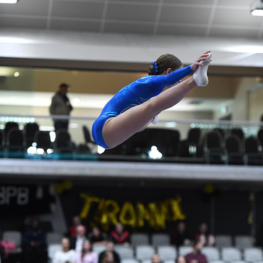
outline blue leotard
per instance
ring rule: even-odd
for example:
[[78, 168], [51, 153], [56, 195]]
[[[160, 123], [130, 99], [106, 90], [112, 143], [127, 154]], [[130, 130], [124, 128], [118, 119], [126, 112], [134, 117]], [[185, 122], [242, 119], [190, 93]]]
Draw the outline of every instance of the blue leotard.
[[114, 97], [106, 104], [101, 113], [94, 123], [92, 127], [92, 135], [95, 142], [99, 145], [106, 149], [110, 148], [105, 143], [102, 134], [103, 127], [106, 121], [110, 118], [117, 116], [128, 109], [132, 107], [143, 103], [151, 98], [160, 94], [166, 86], [172, 85], [176, 83], [183, 78], [193, 72], [190, 66], [174, 71], [167, 75], [154, 75], [143, 77], [137, 80], [125, 87], [118, 91]]

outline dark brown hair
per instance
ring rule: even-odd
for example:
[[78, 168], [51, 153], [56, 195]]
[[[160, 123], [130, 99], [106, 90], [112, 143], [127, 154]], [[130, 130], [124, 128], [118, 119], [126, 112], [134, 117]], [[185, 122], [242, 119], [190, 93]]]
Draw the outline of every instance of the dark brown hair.
[[102, 262], [103, 263], [107, 263], [107, 260], [106, 260], [109, 253], [111, 253], [113, 257], [113, 263], [115, 263], [114, 256], [113, 252], [111, 251], [106, 251], [103, 257]]
[[159, 75], [169, 68], [170, 68], [173, 70], [175, 70], [181, 66], [182, 66], [182, 62], [175, 56], [171, 54], [163, 54], [165, 55], [161, 55], [155, 62], [157, 63], [158, 69], [158, 73], [156, 74], [154, 74], [154, 69], [156, 68], [152, 64], [149, 66], [147, 71], [148, 75]]
[[[91, 243], [89, 239], [85, 239], [87, 240], [84, 240], [83, 245], [81, 252], [81, 258], [83, 262], [84, 257], [87, 253], [92, 252], [92, 247]], [[90, 250], [87, 252], [85, 251], [84, 246], [85, 242], [89, 242], [90, 244]]]

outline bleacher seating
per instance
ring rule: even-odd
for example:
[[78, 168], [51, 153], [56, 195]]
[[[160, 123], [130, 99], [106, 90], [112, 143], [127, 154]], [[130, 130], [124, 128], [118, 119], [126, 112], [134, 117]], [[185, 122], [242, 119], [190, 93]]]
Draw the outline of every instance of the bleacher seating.
[[92, 148], [92, 146], [97, 146], [97, 145], [91, 138], [90, 132], [87, 126], [84, 125], [82, 126], [84, 138], [85, 139], [85, 143], [89, 148], [90, 144]]
[[63, 129], [56, 131], [56, 139], [54, 143], [54, 148], [56, 152], [69, 153], [73, 152], [73, 145], [71, 139], [71, 137], [67, 130]]
[[131, 244], [135, 246], [144, 245], [148, 245], [149, 243], [149, 236], [146, 234], [142, 234], [142, 233], [140, 234], [132, 234], [131, 237]]
[[102, 244], [97, 244], [93, 246], [93, 251], [97, 253], [97, 254], [101, 254], [100, 253], [106, 250], [106, 245]]
[[244, 148], [245, 148], [245, 152], [247, 159], [247, 164], [252, 165], [262, 165], [263, 163], [263, 157], [262, 153], [259, 152], [259, 146], [260, 146], [258, 141], [256, 137], [251, 136], [251, 137], [245, 139]]
[[124, 259], [120, 262], [123, 263], [139, 263], [139, 261], [135, 259]]
[[48, 246], [48, 258], [50, 261], [50, 263], [54, 262], [53, 261], [53, 258], [57, 250], [58, 251], [62, 250], [62, 248], [61, 244], [52, 244]]
[[[190, 130], [189, 128], [187, 139], [181, 142], [180, 147], [180, 151], [179, 156], [184, 157], [186, 157], [197, 156], [199, 149], [199, 144], [201, 133], [201, 132], [200, 128], [191, 128]], [[191, 152], [190, 149], [195, 149], [195, 151]]]
[[216, 247], [220, 248], [227, 247], [232, 247], [232, 240], [231, 236], [225, 235], [219, 235], [215, 236], [215, 241]]
[[62, 238], [63, 238], [63, 234], [61, 233], [54, 232], [50, 232], [46, 234], [46, 239], [47, 245], [55, 244], [59, 244], [60, 243]]
[[14, 243], [15, 244], [17, 249], [15, 250], [9, 251], [12, 253], [19, 253], [23, 250], [21, 248], [22, 244], [22, 240], [21, 233], [17, 231], [4, 231], [2, 237], [2, 239], [6, 241], [10, 241]]
[[235, 136], [239, 137], [239, 138], [242, 142], [244, 138], [244, 133], [241, 128], [233, 128], [230, 130], [230, 134], [233, 135], [237, 135]]
[[193, 247], [191, 246], [181, 246], [180, 248], [179, 246], [178, 252], [178, 256], [186, 256], [187, 254], [192, 252], [193, 251]]
[[262, 128], [258, 131], [257, 136], [257, 138], [261, 146], [263, 146], [263, 129]]
[[115, 250], [119, 255], [121, 259], [122, 260], [126, 259], [130, 259], [134, 258], [134, 252], [132, 248], [127, 246], [117, 245], [115, 246]]
[[35, 135], [35, 139], [34, 139], [37, 145], [37, 149], [38, 148], [44, 149], [44, 151], [47, 151], [47, 149], [51, 149], [53, 148], [52, 145], [50, 138], [50, 133], [46, 131], [37, 131]]
[[222, 137], [220, 133], [216, 131], [211, 131], [213, 132], [208, 132], [204, 138], [204, 150], [205, 154], [206, 162], [210, 164], [210, 163], [215, 164], [224, 164], [225, 162], [226, 151], [225, 151], [223, 138]]
[[207, 258], [209, 262], [211, 262], [218, 261], [220, 258], [220, 256], [218, 248], [212, 247], [204, 247], [202, 251], [202, 252]]
[[0, 150], [3, 150], [5, 146], [5, 136], [3, 131], [1, 129], [0, 132]]
[[8, 122], [5, 124], [4, 133], [6, 139], [7, 137], [7, 135], [10, 130], [15, 128], [18, 129], [19, 129], [19, 127], [17, 123], [15, 122]]
[[[159, 255], [161, 262], [174, 263], [177, 256], [181, 255], [185, 256], [193, 251], [193, 246], [182, 246], [178, 248], [169, 244], [170, 245], [155, 245], [160, 243], [159, 237], [166, 237], [163, 242], [166, 242], [168, 235], [160, 234], [151, 235], [157, 237], [158, 243], [155, 238], [151, 239], [151, 244], [145, 245], [137, 245], [139, 243], [149, 242], [149, 234], [141, 234], [137, 233], [131, 235], [136, 245], [129, 246], [115, 245], [115, 251], [120, 255], [121, 263], [151, 263], [151, 257], [155, 252]], [[261, 248], [254, 247], [250, 236], [234, 236], [235, 247], [232, 246], [232, 240], [231, 236], [225, 235], [215, 235], [216, 247], [203, 247], [202, 252], [207, 258], [209, 263], [263, 263], [263, 253]], [[61, 233], [51, 232], [47, 234], [48, 257], [51, 263], [56, 250], [57, 251], [62, 249], [60, 242], [63, 236]], [[10, 252], [12, 253], [21, 253], [21, 233], [17, 231], [3, 231], [3, 240], [14, 242], [18, 249], [15, 251]], [[103, 244], [93, 245], [93, 251], [99, 254], [106, 250], [106, 245]]]
[[175, 247], [173, 246], [159, 246], [157, 249], [157, 253], [159, 256], [161, 261], [166, 261], [170, 260], [174, 261], [175, 260], [177, 256], [177, 252]]
[[239, 249], [232, 247], [228, 247], [230, 248], [223, 248], [221, 254], [221, 259], [224, 261], [228, 262], [232, 262], [241, 261], [242, 258], [241, 253]]
[[[83, 154], [88, 158], [92, 155], [99, 160], [119, 160], [120, 158], [125, 161], [125, 155], [129, 160], [132, 155], [136, 161], [152, 161], [147, 157], [150, 150], [153, 145], [161, 152], [163, 157], [159, 160], [154, 160], [161, 162], [196, 163], [246, 165], [263, 165], [263, 150], [261, 146], [263, 141], [263, 129], [259, 129], [256, 137], [251, 136], [245, 139], [245, 134], [241, 128], [233, 128], [229, 130], [217, 127], [212, 130], [202, 130], [199, 128], [193, 128], [189, 129], [187, 139], [180, 142], [180, 130], [157, 128], [148, 128], [141, 132], [136, 134], [120, 145], [112, 149], [107, 150], [101, 155], [95, 155], [97, 146], [92, 140], [88, 128], [83, 125], [84, 142], [77, 146], [72, 142], [70, 134], [65, 130], [57, 131], [54, 143], [50, 142], [50, 131], [40, 131], [38, 123], [29, 123], [24, 125], [24, 131], [19, 130], [18, 124], [14, 122], [7, 122], [4, 129], [0, 133], [0, 157], [12, 157], [17, 155], [5, 154], [9, 151], [24, 153], [18, 156], [25, 158], [33, 158], [25, 154], [28, 147], [32, 146], [35, 141], [37, 149], [43, 149], [46, 155], [48, 149], [55, 149], [55, 154], [47, 158], [62, 159], [64, 155], [68, 159], [83, 160]], [[116, 156], [113, 159], [110, 155]], [[77, 155], [81, 156], [78, 159]]]
[[244, 248], [244, 260], [248, 262], [259, 262], [263, 261], [263, 257], [262, 250], [258, 248]]
[[241, 140], [235, 135], [231, 135], [227, 137], [225, 143], [226, 149], [228, 156], [228, 164], [240, 165], [244, 164], [244, 155], [242, 151], [242, 147]]
[[136, 259], [141, 261], [144, 260], [150, 260], [152, 256], [155, 252], [154, 248], [152, 246], [146, 245], [140, 245], [142, 246], [137, 246], [135, 249], [135, 251]]
[[34, 141], [36, 132], [40, 131], [39, 130], [39, 125], [36, 123], [28, 123], [24, 126], [24, 130], [26, 142], [26, 146], [28, 147], [32, 146], [32, 144]]
[[223, 129], [221, 128], [214, 128], [213, 131], [215, 131], [221, 135], [222, 139], [226, 138], [225, 137], [225, 133]]
[[7, 133], [6, 146], [8, 150], [8, 151], [12, 151], [23, 152], [25, 151], [25, 140], [23, 132], [21, 131], [17, 128], [11, 128]]
[[236, 247], [240, 249], [249, 248], [253, 247], [252, 238], [248, 236], [236, 236], [235, 239], [235, 247]]
[[165, 263], [175, 263], [175, 260], [165, 260], [167, 261], [162, 261]]
[[153, 234], [152, 237], [152, 245], [154, 246], [169, 245], [170, 243], [170, 239], [169, 235], [165, 234]]

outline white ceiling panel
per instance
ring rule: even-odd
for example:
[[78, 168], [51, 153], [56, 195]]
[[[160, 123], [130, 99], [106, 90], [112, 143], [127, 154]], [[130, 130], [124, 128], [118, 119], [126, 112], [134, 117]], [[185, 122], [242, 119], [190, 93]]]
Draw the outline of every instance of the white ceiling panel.
[[200, 36], [204, 36], [206, 31], [206, 27], [198, 27], [180, 26], [176, 26], [170, 25], [172, 26], [163, 25], [159, 25], [158, 28], [157, 32], [158, 34], [171, 35], [187, 35]]
[[154, 22], [155, 21], [158, 7], [156, 5], [148, 6], [144, 5], [124, 4], [116, 4], [110, 3], [108, 5], [106, 17], [107, 20], [113, 20], [134, 21], [145, 21], [149, 22], [150, 21]]
[[5, 14], [22, 15], [26, 15], [43, 16], [47, 16], [48, 12], [49, 1], [45, 0], [21, 0], [16, 4], [0, 4], [0, 14]]
[[109, 22], [105, 24], [104, 32], [110, 32], [128, 34], [135, 34], [133, 33], [142, 34], [150, 34], [152, 33], [154, 28], [153, 25], [141, 24], [137, 24], [114, 22]]
[[103, 8], [104, 4], [99, 2], [100, 3], [88, 2], [67, 2], [57, 1], [53, 3], [52, 13], [52, 17], [66, 17], [79, 19], [78, 18], [96, 19], [100, 19], [102, 18]]
[[214, 28], [212, 27], [210, 32], [210, 36], [225, 37], [227, 36], [232, 37], [238, 37], [251, 38], [255, 38], [258, 36], [258, 32], [260, 32], [256, 29], [245, 29], [239, 28], [239, 29], [221, 28]]
[[206, 24], [208, 23], [211, 9], [210, 7], [204, 8], [191, 8], [180, 6], [174, 6], [176, 7], [168, 6], [163, 6], [161, 12], [160, 18], [159, 22], [174, 23], [183, 23]]
[[246, 7], [248, 8], [250, 3], [253, 1], [250, 0], [218, 0], [218, 1], [217, 5], [221, 5], [234, 6], [241, 6]]
[[109, 3], [113, 3], [120, 2], [125, 3], [123, 2], [128, 3], [133, 3], [148, 4], [157, 4], [161, 1], [159, 0], [108, 0]]
[[100, 30], [101, 24], [100, 22], [88, 21], [90, 22], [82, 21], [72, 21], [56, 19], [52, 19], [51, 21], [50, 28], [56, 30], [65, 30], [80, 31], [99, 32]]
[[248, 10], [243, 10], [237, 9], [233, 10], [225, 9], [217, 9], [214, 16], [213, 23], [214, 24], [220, 25], [237, 26], [248, 26], [259, 27], [262, 21], [262, 17], [258, 17], [252, 16]]
[[4, 27], [18, 28], [22, 28], [39, 29], [45, 29], [47, 24], [46, 19], [36, 18], [21, 18], [5, 17], [1, 17], [0, 15], [0, 25]]
[[166, 4], [188, 4], [207, 5], [211, 5], [213, 4], [213, 0], [163, 0], [163, 3]]
[[[236, 37], [250, 37], [256, 39], [262, 39], [263, 35], [263, 21], [262, 17], [253, 17], [250, 13], [250, 7], [252, 0], [21, 0], [15, 5], [0, 4], [0, 28], [8, 27], [27, 28], [44, 28], [47, 30], [58, 30], [94, 32], [110, 32], [142, 34], [153, 35], [158, 34], [191, 36], [199, 35], [203, 37], [215, 36]], [[46, 24], [44, 27], [44, 20], [46, 20]]]

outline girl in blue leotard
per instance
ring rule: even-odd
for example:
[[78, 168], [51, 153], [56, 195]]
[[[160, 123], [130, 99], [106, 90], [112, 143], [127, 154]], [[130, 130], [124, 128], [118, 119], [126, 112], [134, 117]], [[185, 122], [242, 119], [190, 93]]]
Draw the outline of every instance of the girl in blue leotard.
[[[175, 56], [168, 54], [160, 56], [157, 60], [150, 65], [148, 69], [148, 76], [139, 79], [120, 90], [104, 107], [100, 115], [93, 124], [92, 133], [94, 141], [99, 145], [107, 149], [115, 147], [123, 142], [136, 133], [145, 129], [150, 123], [154, 121], [160, 112], [173, 106], [183, 99], [191, 90], [198, 86], [205, 86], [208, 84], [207, 71], [211, 58], [211, 54], [208, 50], [191, 65], [183, 68], [182, 62]], [[181, 82], [182, 79], [195, 71], [192, 76]]]

